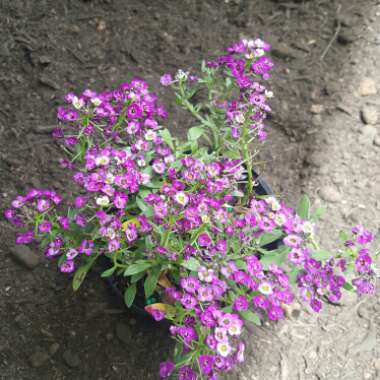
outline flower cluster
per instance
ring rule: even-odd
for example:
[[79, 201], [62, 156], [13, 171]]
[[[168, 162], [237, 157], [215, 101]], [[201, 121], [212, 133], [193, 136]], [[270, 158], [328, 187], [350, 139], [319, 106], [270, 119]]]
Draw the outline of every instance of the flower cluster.
[[[266, 138], [264, 122], [270, 109], [267, 101], [273, 94], [261, 83], [269, 78], [273, 63], [268, 54], [270, 45], [258, 39], [239, 41], [228, 48], [226, 53], [203, 65], [200, 76], [179, 71], [174, 78], [169, 74], [161, 76], [161, 84], [175, 89], [178, 103], [189, 111], [198, 123], [188, 130], [188, 140], [181, 142], [159, 123], [167, 117], [165, 109], [157, 104], [157, 96], [149, 91], [147, 82], [137, 78], [111, 91], [99, 93], [87, 89], [80, 96], [70, 93], [65, 97], [66, 105], [58, 108], [60, 126], [53, 131], [53, 136], [60, 139], [69, 157], [61, 160], [62, 165], [72, 170], [74, 198], [64, 202], [55, 191], [35, 188], [23, 196], [19, 195], [4, 212], [5, 218], [21, 231], [15, 239], [18, 244], [40, 243], [47, 258], [56, 259], [61, 272], [72, 274], [74, 291], [78, 288], [99, 256], [107, 257], [110, 263], [101, 277], [127, 278], [121, 282], [127, 307], [140, 299], [155, 320], [167, 319], [171, 322], [170, 333], [176, 343], [172, 358], [161, 363], [159, 372], [162, 379], [176, 374], [179, 380], [215, 379], [245, 360], [245, 343], [242, 337], [247, 323], [259, 324], [264, 320], [276, 321], [285, 317], [284, 306], [290, 305], [298, 295], [317, 313], [325, 300], [338, 303], [344, 290], [354, 290], [360, 295], [374, 294], [379, 274], [375, 265], [375, 253], [370, 246], [374, 239], [373, 234], [357, 225], [344, 240], [344, 249], [331, 253], [320, 249], [315, 238], [315, 217], [311, 214], [309, 200], [303, 196], [296, 211], [269, 194], [259, 197], [253, 163], [256, 141], [263, 142]], [[208, 101], [193, 105], [194, 94], [205, 89]]]

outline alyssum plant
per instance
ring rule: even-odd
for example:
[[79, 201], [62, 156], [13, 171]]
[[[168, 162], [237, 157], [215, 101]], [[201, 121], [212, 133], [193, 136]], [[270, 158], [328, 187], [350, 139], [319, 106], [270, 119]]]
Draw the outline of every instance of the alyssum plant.
[[[189, 130], [187, 141], [178, 141], [161, 123], [168, 117], [165, 109], [157, 104], [157, 96], [149, 91], [147, 83], [137, 78], [114, 90], [101, 93], [85, 90], [80, 97], [70, 93], [65, 98], [67, 105], [58, 109], [59, 127], [52, 134], [61, 141], [69, 157], [60, 161], [63, 166], [72, 170], [77, 196], [65, 202], [54, 190], [35, 189], [16, 197], [5, 213], [6, 219], [21, 230], [16, 239], [17, 244], [40, 243], [48, 259], [56, 258], [60, 272], [73, 273], [73, 288], [77, 290], [99, 256], [108, 258], [109, 266], [101, 275], [128, 279], [123, 296], [128, 307], [139, 297], [146, 298], [146, 310], [157, 320], [166, 319], [171, 322], [170, 333], [176, 342], [173, 357], [160, 365], [160, 377], [165, 378], [176, 374], [180, 380], [214, 379], [244, 360], [245, 345], [242, 336], [246, 323], [260, 324], [262, 320], [278, 320], [284, 318], [284, 305], [290, 305], [298, 295], [318, 313], [324, 300], [335, 303], [341, 299], [343, 289], [365, 295], [375, 293], [378, 273], [374, 263], [376, 254], [368, 248], [374, 236], [360, 225], [344, 236], [341, 248], [331, 253], [320, 249], [316, 243], [314, 222], [319, 211], [311, 215], [309, 200], [303, 196], [296, 211], [272, 196], [259, 197], [255, 191], [254, 157], [266, 136], [264, 121], [270, 108], [266, 101], [273, 95], [263, 84], [274, 65], [267, 55], [270, 45], [258, 39], [238, 41], [224, 55], [202, 65], [199, 77], [180, 70], [174, 78], [168, 74], [161, 76], [161, 85], [173, 87], [178, 104], [190, 112], [197, 124]], [[193, 100], [198, 93], [204, 99], [196, 105]], [[279, 241], [275, 249], [270, 248], [273, 241]]]

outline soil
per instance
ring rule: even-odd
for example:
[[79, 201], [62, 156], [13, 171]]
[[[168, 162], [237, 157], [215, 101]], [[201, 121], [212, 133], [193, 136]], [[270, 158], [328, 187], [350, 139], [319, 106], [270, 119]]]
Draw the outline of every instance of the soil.
[[[173, 73], [179, 68], [196, 68], [201, 59], [220, 53], [230, 42], [242, 37], [258, 36], [271, 42], [277, 70], [269, 83], [276, 95], [270, 120], [271, 134], [260, 159], [266, 163], [256, 165], [278, 194], [294, 206], [302, 190], [309, 192], [318, 204], [322, 200], [328, 207], [330, 215], [322, 220], [321, 237], [326, 246], [333, 246], [333, 233], [344, 225], [366, 223], [374, 230], [379, 229], [380, 173], [379, 169], [380, 133], [375, 114], [380, 102], [377, 92], [380, 87], [380, 13], [379, 0], [316, 1], [250, 0], [155, 0], [87, 0], [34, 0], [0, 0], [0, 209], [6, 207], [14, 196], [29, 187], [49, 187], [68, 194], [67, 175], [56, 163], [62, 153], [47, 132], [55, 122], [55, 107], [61, 103], [65, 93], [90, 87], [99, 90], [112, 87], [135, 76], [145, 77], [161, 96], [171, 116], [168, 126], [179, 135], [184, 134], [191, 121], [188, 116], [175, 108], [172, 96], [158, 85], [159, 76], [167, 71]], [[0, 310], [0, 379], [97, 379], [158, 379], [157, 368], [172, 347], [166, 327], [129, 312], [112, 298], [106, 285], [93, 272], [78, 292], [72, 292], [69, 278], [58, 273], [55, 265], [42, 259], [25, 265], [14, 259], [14, 230], [1, 219]], [[325, 380], [338, 379], [355, 380], [380, 378], [380, 353], [376, 345], [376, 335], [380, 327], [380, 301], [376, 297], [363, 301], [347, 296], [340, 306], [329, 306], [321, 315], [312, 315], [302, 306], [291, 311], [286, 321], [251, 332], [248, 363], [239, 372], [229, 375], [227, 379], [252, 380]], [[31, 247], [33, 257], [41, 254], [36, 247]]]

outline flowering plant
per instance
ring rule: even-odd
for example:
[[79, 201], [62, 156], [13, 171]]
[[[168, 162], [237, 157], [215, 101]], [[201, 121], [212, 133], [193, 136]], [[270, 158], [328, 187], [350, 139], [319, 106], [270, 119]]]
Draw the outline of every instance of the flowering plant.
[[[35, 240], [41, 244], [48, 259], [56, 258], [61, 272], [73, 273], [73, 289], [77, 290], [99, 256], [108, 258], [109, 265], [101, 277], [127, 278], [123, 296], [129, 308], [139, 296], [145, 300], [146, 310], [157, 321], [165, 318], [171, 322], [170, 333], [176, 342], [173, 357], [160, 365], [161, 379], [176, 374], [180, 380], [217, 379], [218, 374], [230, 370], [237, 363], [243, 362], [245, 345], [242, 336], [246, 323], [261, 324], [261, 320], [278, 320], [284, 318], [284, 305], [290, 305], [298, 295], [318, 313], [324, 301], [339, 302], [343, 289], [356, 291], [361, 295], [375, 293], [378, 274], [374, 261], [376, 254], [369, 249], [374, 235], [359, 225], [343, 238], [343, 248], [332, 253], [320, 249], [316, 241], [314, 221], [318, 218], [319, 209], [312, 214], [309, 199], [303, 195], [296, 211], [270, 195], [261, 196], [257, 194], [253, 160], [266, 136], [264, 121], [269, 108], [267, 101], [273, 94], [263, 86], [274, 64], [266, 54], [270, 45], [260, 40], [243, 40], [232, 45], [225, 54], [203, 65], [199, 76], [181, 71], [173, 78], [169, 73], [161, 76], [161, 85], [172, 87], [176, 93], [177, 103], [189, 111], [199, 123], [188, 130], [188, 139], [182, 143], [160, 124], [168, 117], [165, 109], [157, 104], [157, 96], [149, 91], [147, 83], [137, 78], [114, 90], [101, 93], [85, 90], [80, 97], [70, 93], [65, 98], [67, 105], [58, 109], [59, 127], [53, 131], [54, 137], [60, 139], [69, 158], [61, 159], [61, 165], [73, 171], [73, 180], [77, 193], [73, 200], [64, 201], [54, 190], [35, 189], [16, 197], [4, 214], [7, 220], [22, 230], [16, 237], [17, 244], [28, 244]], [[199, 93], [204, 99], [195, 105], [193, 100]]]

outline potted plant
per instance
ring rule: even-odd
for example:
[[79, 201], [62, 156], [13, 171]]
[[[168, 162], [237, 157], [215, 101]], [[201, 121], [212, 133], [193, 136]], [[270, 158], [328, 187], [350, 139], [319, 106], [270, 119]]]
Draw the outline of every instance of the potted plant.
[[101, 93], [86, 90], [79, 96], [68, 94], [65, 99], [68, 105], [58, 108], [58, 118], [61, 124], [52, 134], [60, 140], [69, 156], [60, 163], [72, 171], [77, 194], [74, 199], [64, 201], [54, 190], [32, 189], [26, 195], [18, 196], [4, 213], [7, 220], [22, 230], [16, 237], [17, 244], [28, 244], [37, 239], [49, 259], [56, 258], [60, 272], [73, 273], [73, 290], [77, 290], [98, 258], [106, 259], [108, 265], [101, 277], [120, 279], [125, 303], [130, 308], [138, 298], [147, 312], [157, 321], [165, 319], [170, 322], [170, 333], [176, 342], [172, 357], [159, 366], [162, 379], [176, 374], [180, 380], [214, 379], [244, 360], [245, 344], [241, 335], [247, 323], [260, 324], [262, 320], [278, 320], [284, 318], [284, 306], [293, 303], [296, 293], [318, 313], [324, 301], [339, 302], [343, 290], [356, 291], [361, 295], [374, 294], [378, 275], [370, 245], [374, 235], [359, 225], [343, 238], [342, 248], [333, 253], [320, 249], [316, 241], [314, 223], [321, 211], [312, 212], [308, 198], [303, 195], [296, 211], [269, 194], [263, 196], [264, 187], [258, 188], [253, 160], [266, 136], [264, 121], [270, 109], [267, 100], [273, 94], [263, 86], [274, 64], [267, 55], [269, 45], [258, 39], [240, 41], [232, 45], [225, 55], [203, 64], [199, 76], [179, 71], [174, 78], [168, 74], [162, 76], [161, 83], [174, 89], [178, 104], [188, 110], [198, 123], [188, 130], [187, 141], [180, 141], [161, 125], [168, 115], [143, 79], [135, 79], [114, 90]]

